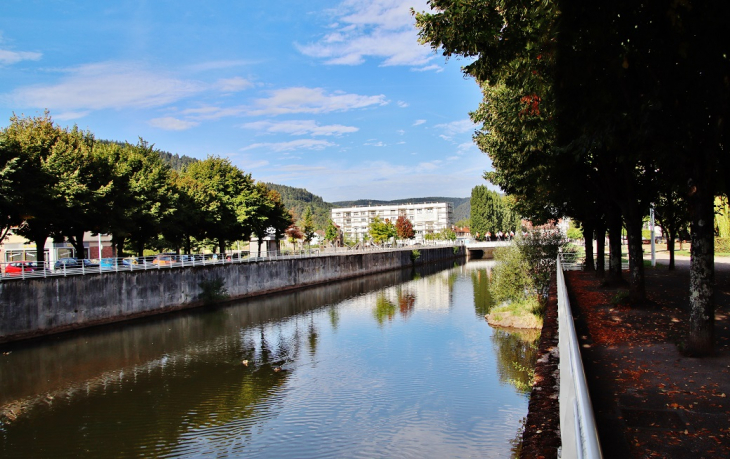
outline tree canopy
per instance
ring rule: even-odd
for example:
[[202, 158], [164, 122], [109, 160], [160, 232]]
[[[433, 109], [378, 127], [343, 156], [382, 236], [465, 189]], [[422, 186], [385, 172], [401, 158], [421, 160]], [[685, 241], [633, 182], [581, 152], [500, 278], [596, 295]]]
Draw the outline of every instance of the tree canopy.
[[[574, 217], [588, 228], [609, 228], [613, 272], [620, 276], [620, 232], [623, 225], [628, 233], [631, 300], [640, 303], [645, 297], [640, 225], [652, 202], [681, 197], [692, 223], [691, 323], [688, 349], [698, 355], [712, 352], [712, 306], [713, 260], [712, 207], [714, 196], [727, 193], [726, 182], [730, 157], [723, 149], [727, 141], [730, 104], [730, 50], [726, 40], [716, 39], [724, 34], [723, 18], [730, 14], [730, 3], [719, 1], [697, 3], [665, 1], [647, 3], [564, 0], [544, 1], [430, 0], [431, 12], [415, 13], [421, 40], [447, 56], [467, 56], [471, 62], [462, 69], [480, 85], [485, 99], [471, 118], [482, 125], [474, 140], [491, 159], [493, 170], [484, 176], [512, 197], [520, 214], [537, 222], [566, 215]], [[594, 231], [586, 231], [587, 240]]]

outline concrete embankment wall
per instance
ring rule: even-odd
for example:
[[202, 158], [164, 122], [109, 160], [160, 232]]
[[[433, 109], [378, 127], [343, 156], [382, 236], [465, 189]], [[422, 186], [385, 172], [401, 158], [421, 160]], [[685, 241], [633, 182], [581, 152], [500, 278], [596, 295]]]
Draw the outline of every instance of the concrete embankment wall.
[[[201, 286], [214, 281], [221, 281], [231, 299], [240, 298], [293, 289], [395, 269], [400, 269], [412, 266], [411, 250], [354, 254], [345, 254], [233, 264], [96, 274], [81, 276], [42, 278], [29, 280], [0, 282], [0, 343], [133, 318], [203, 305], [200, 296], [203, 291]], [[464, 247], [444, 247], [440, 248], [419, 248], [420, 256], [415, 263], [423, 264], [465, 257]]]

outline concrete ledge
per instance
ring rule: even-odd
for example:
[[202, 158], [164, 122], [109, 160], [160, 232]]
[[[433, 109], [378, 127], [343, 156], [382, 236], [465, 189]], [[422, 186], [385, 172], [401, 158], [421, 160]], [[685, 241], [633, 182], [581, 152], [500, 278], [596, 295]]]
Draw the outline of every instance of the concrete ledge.
[[0, 282], [0, 343], [23, 339], [199, 306], [204, 304], [200, 297], [204, 282], [222, 281], [230, 300], [301, 288], [309, 286], [422, 264], [465, 257], [464, 247], [440, 247], [436, 248], [418, 248], [420, 256], [414, 264], [411, 258], [412, 250], [403, 250], [357, 254], [346, 254], [234, 264], [97, 274], [83, 276], [43, 278], [22, 281]]

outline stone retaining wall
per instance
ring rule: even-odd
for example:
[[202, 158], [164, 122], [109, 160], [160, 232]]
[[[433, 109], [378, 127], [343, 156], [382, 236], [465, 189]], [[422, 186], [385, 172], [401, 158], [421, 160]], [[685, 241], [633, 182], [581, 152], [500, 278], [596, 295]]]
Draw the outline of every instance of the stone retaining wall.
[[[345, 254], [233, 264], [96, 274], [81, 276], [59, 277], [0, 282], [0, 343], [106, 323], [115, 322], [175, 310], [204, 305], [201, 295], [203, 285], [221, 281], [230, 299], [234, 299], [293, 289], [390, 270], [406, 268], [413, 265], [411, 249], [357, 254]], [[416, 265], [465, 257], [464, 247], [442, 247], [438, 248], [419, 248], [420, 254]]]

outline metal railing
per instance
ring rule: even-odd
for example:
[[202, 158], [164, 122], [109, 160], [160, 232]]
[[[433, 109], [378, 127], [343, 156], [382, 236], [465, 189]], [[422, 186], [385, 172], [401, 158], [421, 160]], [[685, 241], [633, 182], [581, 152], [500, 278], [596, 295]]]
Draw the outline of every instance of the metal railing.
[[[563, 271], [578, 270], [583, 270], [585, 266], [585, 255], [574, 252], [561, 252], [559, 256], [560, 256], [563, 266]], [[626, 270], [629, 269], [629, 263], [627, 259], [622, 259], [622, 270]], [[610, 256], [605, 254], [604, 263], [606, 270], [610, 264]]]
[[592, 407], [583, 366], [565, 281], [561, 257], [558, 255], [556, 273], [557, 279], [558, 301], [559, 364], [560, 382], [559, 400], [560, 410], [560, 426], [562, 447], [560, 457], [571, 458], [602, 458], [601, 450]]
[[267, 252], [262, 250], [260, 254], [255, 250], [251, 252], [237, 252], [222, 254], [201, 254], [181, 255], [165, 253], [152, 256], [92, 259], [63, 258], [55, 262], [15, 261], [0, 263], [1, 281], [53, 277], [111, 273], [158, 269], [184, 268], [202, 266], [244, 263], [345, 254], [350, 254], [405, 250], [412, 250], [428, 247], [442, 247], [457, 246], [462, 244], [442, 241], [430, 241], [424, 244], [387, 246], [371, 245], [367, 246], [315, 248], [292, 251]]

